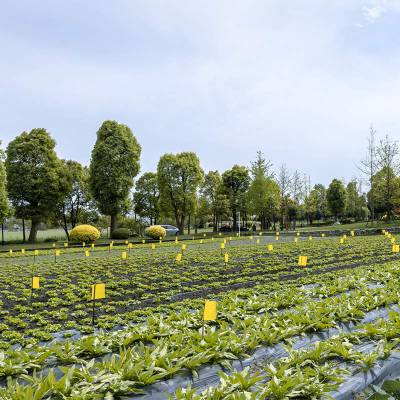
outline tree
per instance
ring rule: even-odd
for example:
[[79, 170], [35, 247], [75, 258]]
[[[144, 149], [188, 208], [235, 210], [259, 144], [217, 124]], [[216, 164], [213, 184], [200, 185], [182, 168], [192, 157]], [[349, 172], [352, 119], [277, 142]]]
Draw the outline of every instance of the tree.
[[365, 200], [364, 196], [360, 193], [359, 184], [354, 178], [353, 180], [349, 182], [346, 188], [346, 193], [347, 198], [346, 207], [346, 216], [358, 220], [362, 219], [364, 215]]
[[371, 223], [373, 224], [375, 217], [374, 191], [374, 183], [373, 178], [377, 171], [376, 149], [375, 142], [375, 137], [376, 131], [371, 124], [370, 131], [370, 135], [368, 139], [368, 143], [367, 152], [365, 159], [361, 161], [360, 170], [366, 177], [369, 184], [370, 190], [370, 195], [368, 198], [369, 208], [371, 212]]
[[249, 187], [250, 183], [250, 179], [248, 171], [246, 167], [237, 165], [235, 165], [229, 170], [225, 171], [222, 175], [222, 179], [224, 191], [229, 201], [230, 209], [233, 221], [233, 230], [237, 230], [237, 212], [245, 209], [245, 195]]
[[[395, 176], [393, 171], [386, 171], [386, 168], [384, 168], [378, 172], [373, 176], [375, 190], [373, 192], [375, 208], [376, 212], [387, 218], [391, 217], [392, 210], [400, 205], [400, 178]], [[368, 194], [369, 201], [372, 195], [372, 194], [370, 191]], [[392, 177], [389, 180], [388, 177]]]
[[55, 152], [55, 141], [44, 128], [32, 129], [29, 133], [24, 132], [8, 144], [7, 151], [6, 167], [7, 175], [7, 187], [10, 199], [15, 209], [15, 213], [18, 218], [31, 219], [31, 228], [28, 242], [35, 242], [40, 222], [44, 221], [53, 215], [57, 204], [62, 200], [66, 192], [66, 183], [64, 177], [62, 164]]
[[282, 164], [279, 170], [278, 177], [277, 181], [280, 188], [281, 193], [280, 216], [280, 222], [281, 228], [286, 227], [287, 229], [288, 225], [286, 220], [288, 213], [288, 206], [290, 191], [292, 187], [292, 178], [286, 166], [287, 165]]
[[[377, 149], [377, 160], [383, 180], [381, 187], [384, 197], [386, 200], [386, 214], [388, 218], [391, 218], [393, 205], [394, 190], [396, 178], [399, 171], [399, 162], [398, 158], [399, 154], [399, 150], [397, 142], [392, 140], [386, 135], [384, 139], [380, 141], [380, 143]], [[372, 200], [375, 196], [371, 196]]]
[[218, 171], [210, 171], [204, 176], [204, 181], [201, 188], [201, 193], [208, 205], [213, 221], [213, 230], [215, 233], [218, 229], [218, 225], [221, 220], [222, 215], [226, 213], [227, 207], [230, 207], [227, 204], [228, 200], [225, 194], [223, 193], [222, 180], [221, 176]]
[[56, 220], [64, 230], [69, 241], [69, 233], [68, 228], [74, 229], [78, 222], [82, 222], [81, 217], [89, 201], [88, 185], [89, 175], [88, 169], [77, 162], [72, 160], [62, 160], [64, 173], [64, 178], [66, 185], [66, 196], [58, 203], [55, 215]]
[[198, 158], [196, 154], [191, 152], [184, 152], [176, 154], [165, 154], [160, 158], [157, 169], [158, 184], [160, 195], [160, 209], [162, 213], [168, 213], [174, 216], [176, 224], [183, 235], [186, 218], [190, 216], [195, 210], [197, 198], [197, 190], [203, 179], [204, 174]]
[[101, 212], [111, 217], [110, 230], [110, 234], [117, 228], [117, 216], [125, 209], [130, 190], [133, 186], [134, 181], [134, 177], [138, 174], [140, 166], [139, 162], [141, 151], [141, 147], [129, 127], [114, 121], [107, 120], [103, 123], [97, 133], [97, 139], [92, 152], [89, 182], [90, 190]]
[[[0, 148], [0, 223], [2, 226], [2, 234], [3, 232], [3, 225], [6, 218], [8, 217], [9, 213], [9, 205], [7, 193], [7, 187], [6, 172], [4, 164], [4, 153]], [[2, 244], [4, 241], [4, 239], [2, 235]]]
[[266, 161], [261, 152], [258, 151], [256, 161], [251, 164], [251, 172], [252, 178], [248, 193], [248, 198], [250, 211], [258, 216], [261, 225], [261, 229], [265, 230], [269, 228], [275, 216], [279, 211], [280, 191], [278, 184], [274, 180], [271, 173], [269, 172], [272, 165], [269, 161]]
[[157, 174], [152, 172], [147, 172], [142, 175], [137, 181], [135, 186], [134, 201], [134, 211], [141, 217], [150, 219], [150, 225], [156, 224], [159, 216], [159, 192], [158, 185]]
[[340, 180], [334, 179], [333, 180], [328, 187], [326, 195], [328, 206], [337, 221], [339, 216], [343, 214], [346, 204], [346, 190], [343, 184]]

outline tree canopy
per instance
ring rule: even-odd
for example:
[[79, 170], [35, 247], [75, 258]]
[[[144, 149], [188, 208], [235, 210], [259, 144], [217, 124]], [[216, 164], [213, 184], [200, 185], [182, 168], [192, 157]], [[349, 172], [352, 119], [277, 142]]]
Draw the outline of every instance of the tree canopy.
[[114, 121], [107, 120], [102, 124], [97, 133], [97, 139], [92, 152], [90, 167], [90, 174], [89, 183], [91, 192], [101, 212], [111, 217], [111, 223], [110, 230], [111, 232], [117, 227], [117, 216], [124, 208], [128, 199], [129, 194], [134, 182], [134, 177], [138, 174], [140, 167], [139, 161], [141, 152], [141, 147], [129, 127]]

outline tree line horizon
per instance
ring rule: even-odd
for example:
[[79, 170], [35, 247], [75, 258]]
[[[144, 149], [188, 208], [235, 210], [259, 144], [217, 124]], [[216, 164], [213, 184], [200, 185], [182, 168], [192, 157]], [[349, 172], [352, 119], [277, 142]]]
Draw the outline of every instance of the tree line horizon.
[[[75, 161], [59, 159], [55, 151], [56, 142], [44, 128], [36, 128], [28, 132], [23, 132], [10, 141], [5, 151], [0, 149], [0, 224], [11, 216], [22, 219], [25, 242], [25, 220], [29, 220], [31, 226], [28, 241], [35, 242], [39, 225], [45, 222], [62, 227], [69, 240], [69, 230], [81, 223], [91, 223], [104, 226], [108, 221], [111, 235], [120, 225], [135, 230], [146, 224], [156, 224], [161, 220], [173, 221], [183, 235], [185, 226], [201, 227], [208, 224], [217, 232], [224, 221], [229, 220], [234, 231], [248, 223], [258, 222], [262, 230], [275, 229], [296, 229], [296, 222], [301, 220], [310, 225], [317, 220], [367, 220], [373, 222], [379, 219], [392, 219], [397, 215], [400, 204], [399, 150], [398, 143], [387, 135], [376, 143], [376, 130], [371, 126], [369, 133], [365, 158], [359, 162], [360, 179], [354, 177], [346, 184], [335, 177], [327, 187], [316, 183], [312, 188], [309, 177], [296, 171], [291, 173], [283, 163], [275, 173], [272, 163], [259, 150], [249, 167], [236, 164], [222, 173], [216, 170], [205, 173], [201, 167], [199, 158], [194, 152], [168, 153], [161, 156], [155, 172], [145, 172], [134, 182], [140, 170], [141, 146], [128, 126], [108, 119], [100, 126], [92, 152], [89, 168]], [[361, 182], [367, 182], [369, 191], [363, 192]]]

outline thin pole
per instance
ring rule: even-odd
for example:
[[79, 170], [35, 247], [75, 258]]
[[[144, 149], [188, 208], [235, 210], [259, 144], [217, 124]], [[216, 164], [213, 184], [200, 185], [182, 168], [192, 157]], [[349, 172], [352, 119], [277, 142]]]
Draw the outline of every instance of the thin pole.
[[94, 284], [93, 289], [93, 296], [92, 313], [92, 324], [94, 328], [95, 322], [95, 306], [96, 290], [96, 284]]

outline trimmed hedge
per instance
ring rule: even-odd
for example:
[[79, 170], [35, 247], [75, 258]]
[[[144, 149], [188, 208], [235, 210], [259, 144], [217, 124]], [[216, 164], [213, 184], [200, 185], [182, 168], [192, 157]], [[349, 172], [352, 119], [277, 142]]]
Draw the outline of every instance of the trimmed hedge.
[[166, 235], [166, 229], [159, 225], [154, 225], [145, 229], [145, 235], [154, 239], [164, 238]]
[[70, 231], [70, 238], [72, 241], [83, 242], [92, 242], [100, 238], [100, 234], [99, 230], [95, 227], [90, 225], [79, 225]]
[[111, 234], [111, 238], [116, 239], [128, 239], [130, 235], [129, 229], [125, 228], [116, 228]]

